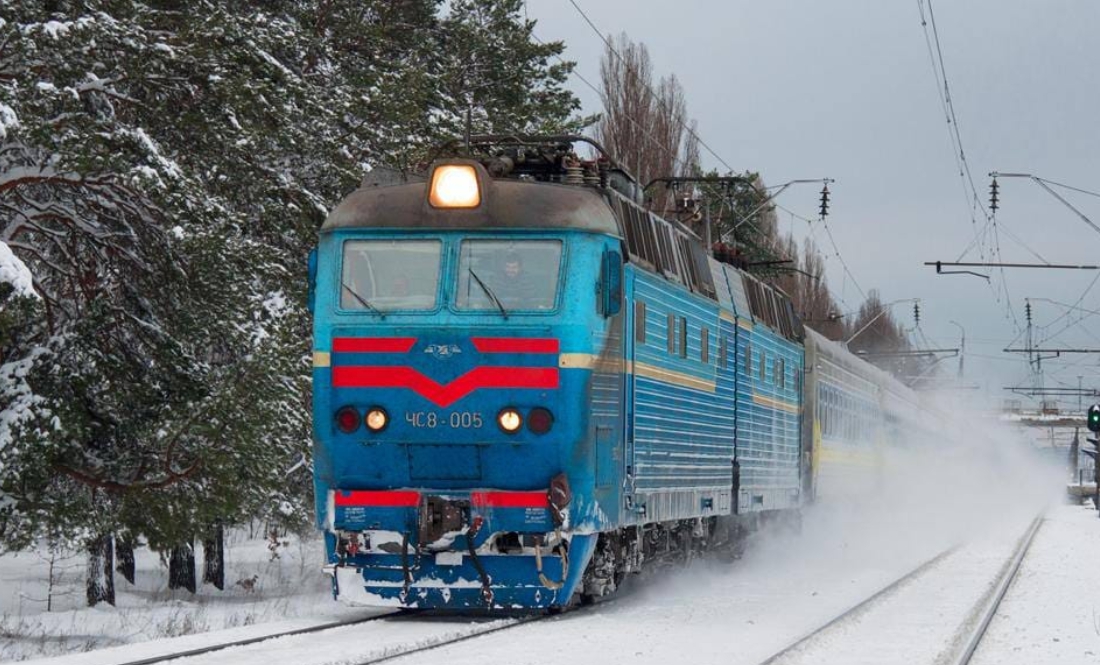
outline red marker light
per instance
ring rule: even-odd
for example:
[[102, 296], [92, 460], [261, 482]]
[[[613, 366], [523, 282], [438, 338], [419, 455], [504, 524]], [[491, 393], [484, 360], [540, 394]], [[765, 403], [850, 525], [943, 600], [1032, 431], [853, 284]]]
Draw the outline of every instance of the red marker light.
[[354, 407], [346, 406], [337, 411], [335, 417], [337, 426], [339, 430], [345, 433], [351, 433], [358, 429], [360, 421], [360, 417], [358, 412]]
[[531, 410], [527, 418], [527, 424], [530, 431], [537, 434], [545, 434], [551, 430], [553, 423], [553, 416], [551, 412], [544, 408], [539, 407]]

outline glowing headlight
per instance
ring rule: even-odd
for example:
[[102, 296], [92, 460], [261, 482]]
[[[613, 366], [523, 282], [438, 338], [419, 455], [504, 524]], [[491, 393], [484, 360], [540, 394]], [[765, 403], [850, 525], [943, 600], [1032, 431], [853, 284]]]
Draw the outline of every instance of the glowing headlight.
[[499, 427], [507, 433], [513, 433], [519, 430], [522, 424], [522, 417], [516, 409], [512, 408], [505, 408], [499, 412], [497, 419]]
[[464, 164], [438, 166], [433, 173], [429, 197], [429, 201], [432, 206], [438, 208], [476, 208], [480, 203], [480, 191], [476, 172], [473, 166]]
[[365, 418], [367, 427], [372, 431], [377, 432], [383, 430], [388, 423], [388, 416], [385, 410], [378, 407], [376, 407], [369, 410]]

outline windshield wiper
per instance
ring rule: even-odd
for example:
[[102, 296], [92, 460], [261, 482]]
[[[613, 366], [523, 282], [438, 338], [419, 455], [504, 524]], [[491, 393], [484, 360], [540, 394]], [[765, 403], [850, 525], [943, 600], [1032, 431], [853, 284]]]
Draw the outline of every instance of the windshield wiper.
[[484, 292], [498, 308], [505, 320], [507, 320], [508, 316], [506, 309], [498, 298], [482, 280], [478, 276], [470, 267], [468, 270], [469, 273]]
[[341, 283], [342, 287], [348, 291], [353, 297], [367, 309], [379, 315], [383, 319], [385, 318], [385, 314], [353, 290], [345, 283]]

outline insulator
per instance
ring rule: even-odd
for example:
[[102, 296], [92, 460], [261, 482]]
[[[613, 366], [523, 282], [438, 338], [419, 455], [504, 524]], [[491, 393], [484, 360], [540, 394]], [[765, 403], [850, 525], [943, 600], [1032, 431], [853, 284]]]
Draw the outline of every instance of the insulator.
[[601, 181], [600, 174], [595, 163], [591, 162], [585, 164], [584, 175], [584, 184], [590, 186], [599, 186]]
[[584, 170], [581, 166], [574, 164], [568, 164], [565, 169], [566, 173], [564, 183], [570, 185], [580, 185], [584, 184]]

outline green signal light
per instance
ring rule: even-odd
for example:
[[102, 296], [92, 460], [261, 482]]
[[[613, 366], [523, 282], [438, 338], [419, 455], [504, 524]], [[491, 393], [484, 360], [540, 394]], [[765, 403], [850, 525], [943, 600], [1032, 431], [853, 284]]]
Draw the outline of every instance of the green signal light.
[[1086, 424], [1089, 430], [1091, 431], [1100, 433], [1100, 405], [1094, 405], [1088, 408]]

